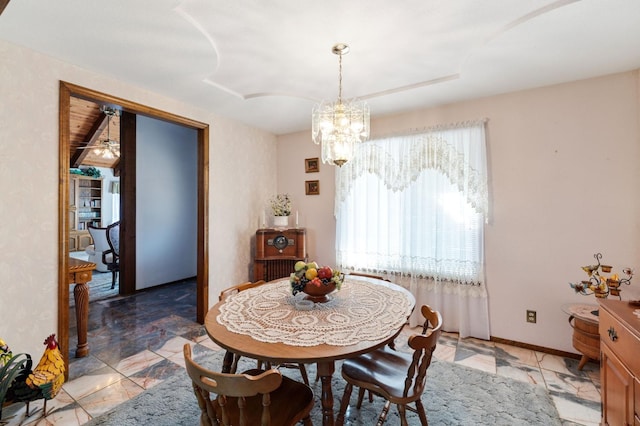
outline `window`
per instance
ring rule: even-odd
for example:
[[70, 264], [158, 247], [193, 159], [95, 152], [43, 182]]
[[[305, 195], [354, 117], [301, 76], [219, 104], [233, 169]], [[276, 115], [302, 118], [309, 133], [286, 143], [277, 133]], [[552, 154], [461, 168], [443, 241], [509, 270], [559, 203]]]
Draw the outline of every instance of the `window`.
[[337, 265], [344, 269], [373, 271], [455, 282], [461, 284], [478, 284], [483, 282], [483, 228], [487, 211], [487, 191], [484, 122], [452, 126], [445, 129], [435, 129], [419, 134], [386, 138], [367, 142], [361, 145], [355, 158], [341, 168], [336, 177]]

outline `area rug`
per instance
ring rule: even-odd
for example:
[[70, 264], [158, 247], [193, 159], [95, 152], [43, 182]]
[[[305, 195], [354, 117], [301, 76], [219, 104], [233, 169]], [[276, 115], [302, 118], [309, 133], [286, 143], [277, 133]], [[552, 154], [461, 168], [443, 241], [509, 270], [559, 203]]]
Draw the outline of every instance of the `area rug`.
[[[506, 426], [521, 425], [560, 426], [561, 422], [550, 395], [541, 387], [486, 373], [453, 363], [435, 360], [428, 371], [427, 387], [422, 398], [430, 425], [502, 425]], [[105, 414], [90, 421], [88, 425], [138, 426], [143, 425], [198, 425], [200, 412], [188, 377], [185, 373], [176, 375]], [[366, 397], [360, 410], [356, 409], [357, 390], [354, 389], [345, 421], [345, 425], [370, 426], [375, 424], [384, 404], [382, 398], [374, 397], [374, 403], [369, 403]], [[340, 375], [340, 365], [337, 364], [333, 379], [334, 412], [338, 411], [345, 384]], [[311, 384], [317, 399], [312, 412], [313, 425], [322, 425], [321, 405], [318, 400], [322, 386], [319, 381]], [[214, 356], [207, 355], [207, 359], [196, 359], [202, 364], [213, 370], [220, 371], [222, 351], [217, 351]], [[399, 425], [400, 421], [396, 407], [392, 406], [384, 425]], [[407, 418], [410, 425], [419, 425], [420, 421], [414, 413], [407, 411]], [[299, 380], [296, 370], [282, 369], [283, 374]], [[242, 359], [239, 369], [254, 367], [256, 363]], [[315, 365], [308, 365], [309, 380], [315, 379]]]
[[[89, 287], [89, 303], [111, 298], [119, 297], [119, 276], [116, 280], [115, 287], [111, 290], [112, 280], [112, 276], [111, 272], [102, 273], [98, 272], [94, 272], [92, 275], [92, 280], [88, 283]], [[69, 296], [69, 307], [75, 307], [75, 301], [73, 291], [73, 287], [70, 287]]]

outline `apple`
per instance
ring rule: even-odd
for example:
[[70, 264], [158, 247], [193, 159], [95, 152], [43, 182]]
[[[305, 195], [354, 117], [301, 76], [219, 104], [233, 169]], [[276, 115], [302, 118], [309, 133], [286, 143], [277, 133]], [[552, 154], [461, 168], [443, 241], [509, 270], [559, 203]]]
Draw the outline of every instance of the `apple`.
[[324, 266], [319, 269], [318, 270], [318, 277], [321, 279], [328, 279], [332, 278], [333, 274], [333, 273], [332, 269], [328, 266]]
[[310, 262], [306, 264], [306, 267], [309, 268], [318, 269], [318, 264], [315, 262]]
[[307, 265], [306, 262], [302, 261], [295, 262], [294, 269], [296, 272], [301, 270], [305, 268], [306, 268]]

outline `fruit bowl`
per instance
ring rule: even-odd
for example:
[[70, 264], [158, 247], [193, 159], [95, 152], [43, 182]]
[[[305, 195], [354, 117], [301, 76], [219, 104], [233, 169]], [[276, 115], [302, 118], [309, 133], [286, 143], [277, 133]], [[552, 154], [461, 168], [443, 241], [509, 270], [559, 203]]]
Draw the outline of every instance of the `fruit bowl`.
[[307, 295], [304, 299], [319, 303], [323, 303], [329, 300], [327, 295], [337, 289], [339, 290], [344, 276], [340, 271], [331, 268], [327, 266], [319, 267], [316, 262], [307, 263], [299, 260], [294, 266], [295, 272], [291, 273], [290, 280], [293, 296], [302, 291]]

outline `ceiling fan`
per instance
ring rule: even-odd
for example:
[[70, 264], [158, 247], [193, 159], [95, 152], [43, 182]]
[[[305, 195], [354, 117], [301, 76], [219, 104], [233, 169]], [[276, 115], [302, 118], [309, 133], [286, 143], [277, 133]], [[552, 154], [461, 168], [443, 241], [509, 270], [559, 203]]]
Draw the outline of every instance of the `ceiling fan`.
[[111, 118], [118, 115], [118, 110], [107, 106], [101, 106], [100, 112], [107, 116], [107, 139], [98, 141], [93, 143], [87, 141], [87, 146], [77, 148], [80, 149], [92, 149], [94, 154], [102, 157], [106, 159], [120, 158], [120, 142], [110, 139], [110, 124]]

